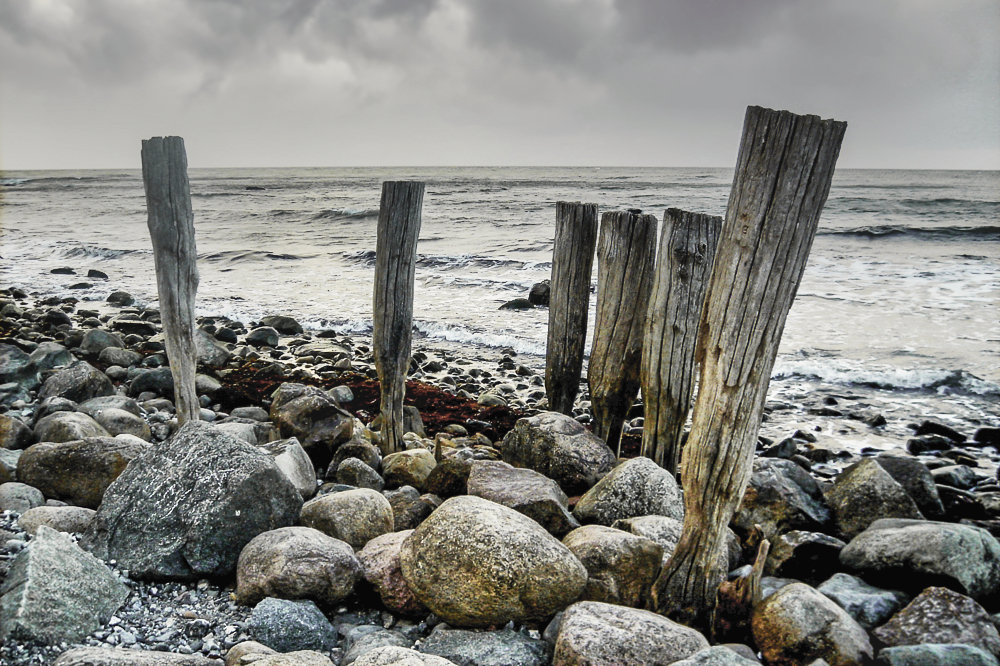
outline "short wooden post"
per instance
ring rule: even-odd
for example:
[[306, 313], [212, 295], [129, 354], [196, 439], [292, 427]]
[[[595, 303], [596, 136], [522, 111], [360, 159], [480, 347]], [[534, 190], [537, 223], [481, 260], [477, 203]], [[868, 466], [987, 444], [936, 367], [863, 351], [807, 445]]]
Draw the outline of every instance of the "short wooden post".
[[403, 436], [403, 401], [405, 393], [405, 381], [411, 354], [413, 302], [417, 239], [420, 231], [424, 183], [412, 181], [387, 181], [383, 183], [377, 230], [373, 309], [373, 343], [375, 362], [381, 389], [381, 436], [383, 452], [388, 453], [404, 449]]
[[722, 223], [722, 217], [687, 212], [672, 208], [666, 211], [660, 240], [657, 264], [645, 327], [641, 377], [644, 411], [642, 454], [671, 472], [676, 472], [680, 451], [680, 441], [694, 392], [695, 349], [704, 298], [712, 268]]
[[579, 202], [558, 202], [556, 206], [556, 229], [553, 255], [546, 357], [545, 384], [550, 410], [571, 415], [581, 376], [586, 336], [590, 288], [597, 229], [597, 204], [583, 204]]
[[696, 358], [702, 367], [689, 440], [682, 454], [681, 471], [684, 489], [685, 517], [681, 540], [653, 586], [650, 606], [661, 613], [706, 629], [711, 628], [718, 590], [724, 576], [718, 556], [726, 526], [742, 497], [748, 481], [769, 380], [787, 313], [794, 300], [828, 192], [847, 123], [749, 106], [724, 225], [702, 315]]
[[200, 408], [195, 389], [196, 359], [194, 306], [199, 278], [196, 262], [197, 254], [185, 147], [182, 137], [155, 137], [142, 141], [141, 158], [148, 218], [147, 222], [152, 241], [162, 326], [165, 337], [165, 345], [174, 384], [174, 401], [179, 425], [198, 418]]
[[597, 253], [598, 261], [597, 307], [593, 341], [587, 375], [594, 417], [594, 433], [620, 454], [620, 440], [624, 419], [638, 394], [644, 326], [652, 282], [658, 219], [653, 215], [644, 215], [638, 210], [607, 212], [602, 214]]

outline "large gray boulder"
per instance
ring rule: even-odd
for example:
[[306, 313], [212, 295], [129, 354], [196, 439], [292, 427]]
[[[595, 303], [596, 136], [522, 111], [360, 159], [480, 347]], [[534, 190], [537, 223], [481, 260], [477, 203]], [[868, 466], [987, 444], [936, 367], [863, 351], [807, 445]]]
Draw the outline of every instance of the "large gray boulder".
[[35, 441], [60, 443], [94, 437], [109, 437], [113, 435], [91, 417], [81, 412], [59, 411], [48, 415], [38, 421], [34, 429], [34, 435]]
[[837, 573], [819, 586], [817, 590], [834, 601], [848, 612], [862, 627], [869, 630], [885, 622], [910, 599], [909, 595], [899, 591], [882, 589], [869, 585], [859, 578], [843, 573]]
[[924, 518], [906, 490], [891, 477], [878, 462], [871, 458], [866, 458], [844, 470], [837, 479], [833, 486], [825, 495], [826, 502], [832, 510], [839, 533], [849, 540], [862, 532], [872, 523], [880, 519], [920, 519]]
[[483, 498], [511, 508], [533, 519], [554, 536], [561, 538], [581, 525], [568, 511], [568, 498], [554, 481], [533, 470], [515, 467], [500, 461], [473, 460], [467, 482], [467, 494]]
[[312, 600], [288, 600], [272, 598], [266, 598], [256, 605], [247, 622], [247, 632], [252, 639], [279, 652], [288, 652], [300, 650], [314, 650], [327, 653], [337, 644], [337, 631]]
[[39, 371], [32, 362], [30, 356], [16, 346], [4, 344], [0, 344], [0, 384], [16, 383], [19, 389], [27, 398], [27, 391], [34, 390], [40, 386]]
[[423, 522], [403, 544], [400, 555], [403, 575], [416, 597], [441, 618], [453, 626], [476, 627], [543, 619], [572, 603], [583, 591], [588, 576], [583, 564], [562, 544], [531, 519], [509, 508], [477, 497], [461, 496], [447, 500]]
[[986, 651], [972, 646], [960, 644], [931, 644], [925, 645], [900, 646], [882, 649], [879, 653], [878, 666], [996, 666], [1000, 665], [996, 657]]
[[134, 460], [105, 493], [104, 500], [82, 543], [101, 559], [115, 559], [136, 578], [188, 580], [212, 576], [225, 576], [234, 573], [239, 552], [257, 534], [296, 523], [302, 504], [301, 496], [270, 456], [245, 443], [217, 431], [209, 424], [197, 421], [184, 424], [173, 437]]
[[31, 509], [45, 504], [45, 499], [42, 493], [35, 487], [19, 482], [5, 482], [0, 484], [0, 511], [10, 511], [18, 513], [23, 513]]
[[518, 420], [514, 428], [505, 436], [500, 445], [503, 461], [515, 466], [532, 469], [556, 481], [567, 495], [572, 496], [584, 493], [612, 469], [616, 460], [615, 454], [602, 440], [585, 429], [579, 422], [568, 416], [555, 412], [543, 412], [534, 416]]
[[108, 348], [124, 348], [124, 344], [120, 336], [105, 329], [99, 328], [93, 328], [85, 332], [79, 346], [81, 353], [86, 355], [99, 356], [101, 352]]
[[43, 526], [62, 532], [80, 534], [86, 530], [96, 513], [94, 510], [76, 506], [38, 506], [23, 513], [18, 520], [19, 527], [29, 534], [34, 535]]
[[588, 525], [570, 532], [563, 540], [563, 544], [583, 563], [588, 573], [588, 580], [581, 600], [596, 601], [634, 607], [642, 607], [646, 603], [651, 587], [659, 573], [664, 548], [651, 540], [621, 530], [599, 525]]
[[885, 454], [881, 454], [873, 459], [898, 483], [903, 487], [913, 500], [924, 517], [931, 520], [941, 520], [946, 512], [939, 496], [935, 482], [927, 466], [918, 460], [908, 456]]
[[315, 468], [310, 458], [295, 437], [284, 440], [281, 440], [260, 445], [261, 449], [273, 458], [278, 467], [294, 485], [304, 500], [308, 500], [315, 494], [317, 487], [317, 477]]
[[225, 367], [232, 355], [230, 351], [216, 340], [215, 337], [198, 327], [195, 333], [195, 342], [197, 361], [205, 366], [218, 369]]
[[138, 416], [127, 410], [115, 408], [98, 409], [93, 415], [93, 419], [113, 437], [120, 435], [129, 435], [147, 441], [151, 440], [151, 428], [142, 417]]
[[817, 659], [823, 659], [831, 666], [851, 666], [871, 660], [874, 654], [867, 632], [841, 607], [811, 587], [802, 583], [793, 583], [782, 588], [765, 599], [754, 608], [751, 622], [754, 641], [769, 664], [807, 664]]
[[665, 617], [648, 611], [585, 600], [570, 606], [563, 615], [554, 651], [553, 666], [626, 666], [658, 666], [682, 660], [709, 646], [704, 636], [695, 630], [673, 622]]
[[284, 383], [274, 392], [270, 409], [270, 418], [278, 428], [282, 437], [287, 438], [295, 437], [309, 455], [317, 468], [326, 468], [338, 446], [348, 441], [353, 433], [353, 416], [341, 409], [334, 398], [319, 388], [292, 383]]
[[359, 549], [372, 539], [393, 530], [393, 510], [388, 500], [380, 493], [371, 489], [355, 489], [320, 496], [308, 502], [302, 507], [301, 516], [302, 524], [316, 529], [328, 535], [341, 540]]
[[219, 666], [219, 661], [208, 658], [198, 654], [186, 655], [149, 650], [139, 650], [114, 647], [83, 647], [71, 649], [63, 653], [53, 662], [53, 666]]
[[916, 593], [931, 585], [944, 585], [976, 599], [985, 597], [995, 592], [1000, 586], [1000, 543], [984, 529], [967, 525], [926, 521], [884, 519], [877, 521], [850, 542], [840, 553], [840, 561], [845, 567], [858, 573], [861, 577], [884, 586]]
[[986, 610], [972, 599], [946, 588], [929, 587], [889, 621], [872, 632], [874, 636], [888, 647], [939, 643], [972, 645], [1000, 657], [1000, 634]]
[[11, 639], [22, 641], [34, 640], [49, 644], [78, 641], [103, 626], [129, 595], [129, 590], [99, 561], [79, 548], [68, 535], [40, 525], [34, 540], [15, 559], [0, 589], [0, 640]]
[[646, 457], [638, 457], [626, 461], [617, 466], [581, 497], [573, 512], [574, 517], [582, 523], [596, 523], [610, 527], [616, 520], [649, 515], [661, 515], [683, 521], [684, 511], [683, 500], [673, 475]]
[[424, 448], [416, 448], [392, 453], [384, 457], [382, 461], [382, 474], [387, 488], [396, 488], [409, 485], [423, 491], [426, 487], [427, 479], [437, 464], [432, 452]]
[[57, 443], [45, 442], [33, 445], [24, 451], [18, 462], [18, 478], [42, 491], [46, 496], [95, 510], [101, 503], [107, 489], [125, 469], [129, 463], [148, 451], [149, 447], [131, 440], [107, 437], [94, 437], [75, 441]]
[[552, 646], [545, 641], [534, 639], [509, 629], [497, 631], [474, 631], [451, 629], [438, 629], [423, 641], [419, 649], [422, 653], [443, 657], [460, 666], [548, 666], [551, 662]]
[[362, 568], [350, 545], [309, 527], [293, 526], [262, 533], [253, 538], [240, 553], [236, 571], [237, 584], [236, 597], [240, 604], [254, 605], [266, 597], [290, 599], [312, 599], [326, 605], [336, 604], [351, 594], [362, 575]]
[[39, 401], [52, 397], [61, 397], [80, 403], [93, 398], [101, 396], [113, 395], [115, 390], [111, 380], [103, 373], [95, 368], [85, 361], [79, 361], [66, 368], [57, 372], [48, 378], [40, 390], [38, 396]]
[[815, 479], [794, 461], [774, 458], [757, 458], [753, 464], [753, 472], [740, 505], [729, 524], [745, 537], [757, 523], [763, 528], [765, 538], [772, 539], [775, 535], [793, 530], [824, 532], [831, 520], [831, 512]]

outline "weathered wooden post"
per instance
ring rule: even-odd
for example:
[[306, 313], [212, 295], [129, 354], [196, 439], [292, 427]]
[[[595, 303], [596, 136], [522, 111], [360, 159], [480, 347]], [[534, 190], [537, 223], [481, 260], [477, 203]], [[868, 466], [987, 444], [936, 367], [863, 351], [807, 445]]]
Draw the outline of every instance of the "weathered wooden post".
[[597, 204], [583, 204], [579, 202], [558, 202], [556, 206], [556, 229], [553, 255], [546, 357], [545, 384], [550, 410], [571, 415], [581, 376], [586, 335], [590, 288], [595, 244], [597, 235]]
[[174, 384], [174, 401], [179, 425], [198, 418], [200, 408], [195, 389], [196, 359], [194, 306], [199, 278], [196, 262], [197, 256], [185, 147], [182, 137], [155, 137], [142, 141], [141, 158], [148, 218], [147, 222], [152, 241], [162, 326], [165, 337], [165, 345]]
[[643, 342], [643, 331], [652, 283], [657, 227], [655, 215], [642, 215], [641, 211], [629, 210], [602, 213], [597, 253], [598, 261], [598, 284], [596, 319], [590, 359], [587, 373], [591, 400], [595, 419], [594, 432], [620, 454], [620, 439], [624, 420], [639, 391], [639, 376]]
[[676, 472], [680, 451], [680, 440], [690, 407], [694, 389], [695, 349], [704, 298], [712, 268], [722, 223], [721, 217], [687, 212], [672, 208], [665, 212], [652, 293], [646, 318], [643, 345], [641, 379], [645, 418], [643, 430], [642, 454], [671, 472]]
[[682, 536], [671, 558], [665, 563], [651, 593], [650, 606], [660, 613], [703, 628], [711, 628], [718, 590], [724, 576], [718, 556], [725, 528], [742, 497], [748, 481], [769, 379], [788, 311], [795, 297], [828, 192], [847, 123], [749, 106], [724, 226], [704, 305], [696, 359], [701, 364], [699, 387], [689, 439], [682, 454], [681, 472], [685, 494], [685, 516]]
[[387, 181], [383, 183], [377, 231], [373, 309], [373, 344], [375, 361], [381, 389], [381, 439], [384, 453], [403, 450], [403, 401], [405, 393], [405, 381], [410, 362], [416, 249], [420, 228], [424, 183], [412, 181]]

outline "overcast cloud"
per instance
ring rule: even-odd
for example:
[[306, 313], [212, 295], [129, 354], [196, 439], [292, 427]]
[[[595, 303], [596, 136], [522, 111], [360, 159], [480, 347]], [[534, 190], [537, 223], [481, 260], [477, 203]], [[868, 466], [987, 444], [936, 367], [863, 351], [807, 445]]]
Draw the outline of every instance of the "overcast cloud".
[[520, 165], [733, 166], [745, 107], [752, 104], [849, 121], [840, 167], [1000, 168], [1000, 3], [991, 0], [423, 0], [0, 0], [0, 169], [138, 167], [140, 139], [173, 133], [185, 137], [191, 166]]

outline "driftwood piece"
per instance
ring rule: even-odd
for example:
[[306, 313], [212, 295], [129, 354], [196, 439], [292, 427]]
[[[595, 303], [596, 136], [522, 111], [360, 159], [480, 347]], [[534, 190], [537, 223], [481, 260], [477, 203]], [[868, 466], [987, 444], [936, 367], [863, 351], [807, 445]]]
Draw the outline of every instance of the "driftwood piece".
[[771, 543], [764, 538], [762, 528], [756, 524], [748, 539], [748, 545], [756, 544], [756, 557], [750, 573], [744, 577], [722, 583], [718, 592], [712, 638], [712, 643], [753, 643], [750, 628], [753, 608], [761, 601], [762, 595], [761, 579], [763, 575]]
[[593, 340], [587, 375], [594, 416], [594, 433], [620, 454], [620, 438], [625, 417], [636, 398], [640, 387], [639, 378], [644, 325], [652, 283], [657, 227], [657, 217], [630, 210], [602, 213], [598, 245], [598, 284], [596, 317]]
[[381, 392], [381, 442], [384, 453], [404, 450], [403, 401], [405, 393], [405, 382], [411, 355], [413, 301], [417, 241], [420, 230], [424, 183], [412, 181], [387, 181], [383, 183], [377, 231], [373, 307], [373, 351]]
[[695, 351], [704, 298], [712, 268], [722, 225], [722, 217], [687, 212], [672, 208], [665, 212], [654, 279], [644, 331], [641, 374], [644, 414], [642, 454], [674, 474], [678, 469], [682, 433], [693, 398], [695, 381]]
[[196, 262], [197, 254], [185, 147], [182, 137], [156, 137], [142, 141], [141, 158], [148, 218], [147, 222], [152, 242], [162, 325], [169, 364], [174, 384], [174, 401], [179, 425], [198, 418], [200, 407], [195, 390], [196, 357], [194, 305], [199, 278]]
[[557, 202], [556, 229], [553, 255], [546, 357], [545, 384], [550, 410], [571, 416], [581, 377], [586, 336], [590, 288], [595, 245], [597, 236], [597, 204], [583, 204], [579, 202]]
[[749, 106], [723, 230], [703, 310], [696, 359], [701, 365], [691, 433], [682, 455], [681, 473], [684, 487], [685, 515], [682, 537], [652, 588], [650, 604], [657, 612], [708, 630], [723, 576], [718, 557], [725, 527], [740, 501], [748, 481], [769, 380], [785, 321], [802, 277], [821, 212], [827, 198], [846, 123]]

